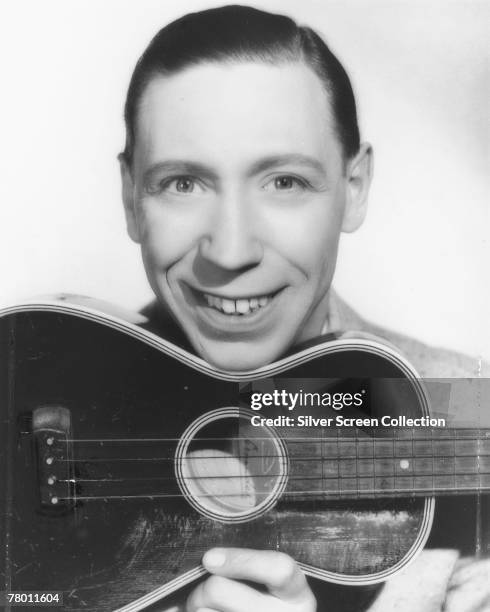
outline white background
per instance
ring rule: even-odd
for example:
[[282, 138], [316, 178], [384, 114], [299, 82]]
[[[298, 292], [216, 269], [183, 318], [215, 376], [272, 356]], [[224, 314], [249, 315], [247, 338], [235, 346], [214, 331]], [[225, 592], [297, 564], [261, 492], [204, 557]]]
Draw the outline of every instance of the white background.
[[[488, 267], [490, 263], [487, 168], [488, 164], [488, 118], [485, 113], [489, 92], [487, 30], [490, 3], [483, 1], [355, 1], [271, 0], [251, 5], [287, 13], [320, 31], [351, 74], [358, 100], [363, 137], [374, 145], [376, 168], [368, 218], [361, 231], [343, 238], [335, 284], [342, 296], [367, 318], [427, 342], [490, 358]], [[192, 10], [218, 5], [224, 2], [132, 0], [31, 0], [4, 3], [0, 33], [1, 57], [0, 306], [39, 294], [62, 291], [88, 294], [135, 309], [151, 299], [136, 245], [126, 237], [119, 191], [117, 156], [124, 142], [122, 114], [125, 93], [134, 64], [153, 34], [170, 20]]]

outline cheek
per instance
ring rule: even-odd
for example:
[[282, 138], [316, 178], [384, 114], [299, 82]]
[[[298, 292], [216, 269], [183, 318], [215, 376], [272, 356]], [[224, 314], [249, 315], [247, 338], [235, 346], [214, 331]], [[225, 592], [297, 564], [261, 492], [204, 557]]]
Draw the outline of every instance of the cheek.
[[[195, 227], [195, 223], [190, 225], [187, 219], [183, 218], [177, 211], [166, 210], [164, 206], [150, 202], [141, 204], [139, 211], [139, 229], [142, 252], [146, 265], [160, 270], [164, 270], [169, 268], [191, 250], [196, 241], [195, 233], [187, 231], [189, 227]], [[181, 230], [187, 228], [185, 232]]]
[[300, 270], [307, 279], [311, 280], [322, 279], [332, 274], [335, 263], [342, 221], [342, 208], [322, 199], [297, 210], [286, 216], [274, 225], [273, 234], [276, 247], [283, 257]]

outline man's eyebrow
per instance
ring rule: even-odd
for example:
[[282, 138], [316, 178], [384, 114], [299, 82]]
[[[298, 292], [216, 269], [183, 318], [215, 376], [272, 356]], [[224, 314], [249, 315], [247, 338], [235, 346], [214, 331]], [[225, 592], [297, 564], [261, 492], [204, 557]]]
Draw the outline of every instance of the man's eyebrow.
[[156, 162], [146, 169], [143, 176], [145, 182], [151, 181], [152, 178], [160, 173], [172, 173], [186, 175], [186, 174], [204, 176], [212, 178], [216, 178], [216, 173], [209, 167], [197, 162], [182, 160], [166, 160], [164, 161]]
[[287, 165], [297, 165], [311, 168], [318, 172], [325, 174], [326, 170], [319, 160], [311, 156], [300, 154], [283, 154], [266, 157], [254, 163], [250, 169], [249, 174], [252, 175], [280, 166]]
[[[198, 175], [213, 179], [217, 179], [217, 173], [211, 168], [199, 162], [175, 159], [176, 160], [166, 160], [154, 163], [144, 172], [143, 178], [144, 182], [150, 182], [154, 176], [163, 173]], [[267, 156], [253, 163], [248, 171], [249, 176], [253, 176], [267, 170], [286, 165], [294, 165], [308, 167], [325, 175], [326, 170], [319, 160], [313, 157], [306, 155], [293, 153], [295, 154], [282, 154]]]

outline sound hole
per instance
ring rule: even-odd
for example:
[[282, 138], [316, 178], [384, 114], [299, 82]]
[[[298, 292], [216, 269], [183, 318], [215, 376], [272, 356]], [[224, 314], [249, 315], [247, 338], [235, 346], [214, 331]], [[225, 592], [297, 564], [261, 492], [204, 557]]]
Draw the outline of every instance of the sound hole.
[[254, 414], [247, 410], [231, 407], [211, 411], [192, 423], [183, 435], [177, 447], [175, 465], [179, 486], [191, 505], [203, 515], [224, 522], [240, 522], [253, 519], [270, 509], [281, 495], [287, 482], [287, 457], [283, 442], [277, 438], [271, 428], [251, 426], [250, 418]]

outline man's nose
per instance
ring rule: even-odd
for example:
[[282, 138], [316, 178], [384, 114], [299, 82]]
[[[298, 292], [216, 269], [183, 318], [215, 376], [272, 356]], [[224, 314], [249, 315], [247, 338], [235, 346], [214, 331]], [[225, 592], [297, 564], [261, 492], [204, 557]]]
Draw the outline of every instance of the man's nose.
[[209, 223], [206, 234], [202, 238], [199, 246], [201, 256], [215, 265], [230, 271], [239, 271], [257, 265], [263, 258], [263, 245], [257, 230], [259, 221], [256, 217], [256, 212], [245, 198], [236, 196], [227, 195], [222, 197], [217, 201], [213, 211], [209, 218]]

